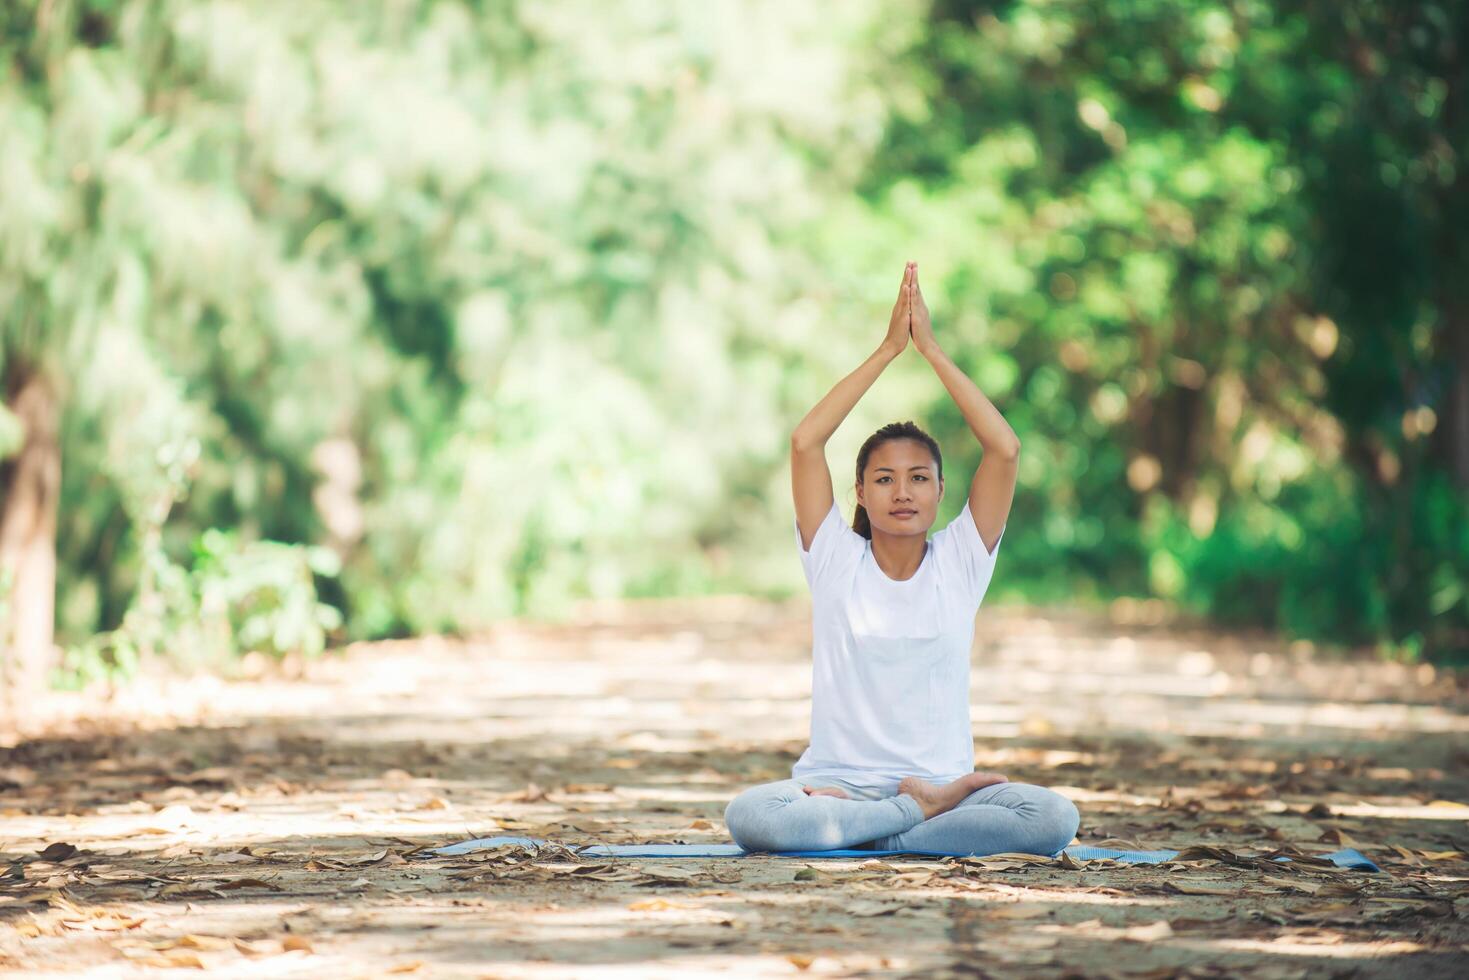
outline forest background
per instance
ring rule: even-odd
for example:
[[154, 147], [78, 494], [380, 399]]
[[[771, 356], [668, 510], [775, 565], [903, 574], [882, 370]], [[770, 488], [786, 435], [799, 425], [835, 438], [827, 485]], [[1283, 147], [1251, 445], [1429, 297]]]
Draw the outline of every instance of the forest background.
[[[312, 655], [343, 640], [479, 630], [504, 616], [560, 617], [580, 599], [725, 593], [794, 596], [803, 586], [793, 552], [787, 437], [804, 412], [879, 343], [905, 259], [918, 260], [940, 343], [1002, 411], [1024, 445], [1003, 563], [987, 601], [1100, 604], [1127, 595], [1223, 625], [1261, 626], [1315, 643], [1369, 645], [1385, 657], [1463, 663], [1469, 651], [1469, 22], [1462, 5], [1334, 0], [723, 3], [131, 0], [12, 0], [0, 6], [0, 627], [10, 692], [129, 675], [151, 656], [215, 667], [251, 650]], [[839, 500], [850, 515], [855, 448], [879, 424], [912, 417], [937, 436], [948, 482], [967, 487], [980, 447], [922, 359], [903, 357], [890, 368], [828, 446]], [[964, 503], [949, 493], [939, 526]]]

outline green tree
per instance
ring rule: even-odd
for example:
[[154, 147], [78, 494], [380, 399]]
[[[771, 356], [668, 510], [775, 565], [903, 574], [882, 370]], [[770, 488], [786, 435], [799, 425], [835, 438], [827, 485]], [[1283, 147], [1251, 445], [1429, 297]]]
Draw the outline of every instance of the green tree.
[[588, 3], [529, 6], [446, 2], [290, 7], [224, 2], [72, 0], [7, 6], [2, 52], [17, 82], [5, 89], [6, 186], [0, 206], [0, 276], [25, 294], [4, 311], [5, 363], [58, 384], [58, 395], [60, 621], [67, 636], [166, 617], [164, 588], [210, 528], [237, 529], [243, 538], [331, 545], [342, 562], [340, 586], [323, 581], [353, 636], [481, 627], [506, 612], [555, 611], [570, 598], [742, 582], [747, 574], [713, 546], [728, 538], [756, 555], [786, 519], [784, 500], [761, 493], [782, 452], [794, 403], [786, 388], [817, 339], [823, 278], [794, 233], [846, 189], [878, 134], [863, 120], [878, 94], [853, 63], [877, 28], [875, 3], [845, 5], [840, 13], [766, 8], [727, 24], [732, 8], [622, 11]]
[[1059, 595], [1077, 587], [1054, 569], [1075, 568], [1137, 590], [1171, 597], [1222, 619], [1282, 626], [1303, 635], [1382, 643], [1443, 655], [1469, 651], [1466, 534], [1462, 360], [1464, 183], [1457, 161], [1465, 146], [1462, 12], [1444, 5], [1131, 2], [1095, 4], [940, 0], [908, 62], [915, 68], [866, 189], [879, 209], [907, 216], [917, 206], [954, 257], [943, 261], [938, 285], [990, 352], [973, 363], [1016, 399], [1012, 410], [1031, 462], [1021, 477], [1036, 493], [1017, 497], [1021, 527], [1044, 528], [1044, 536], [1011, 542], [1031, 581], [1052, 580]]

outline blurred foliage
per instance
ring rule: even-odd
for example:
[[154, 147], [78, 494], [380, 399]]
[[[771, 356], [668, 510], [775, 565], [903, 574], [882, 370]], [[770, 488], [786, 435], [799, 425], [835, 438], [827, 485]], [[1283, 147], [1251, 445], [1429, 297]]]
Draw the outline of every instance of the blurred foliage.
[[[1150, 594], [1226, 620], [1441, 659], [1469, 653], [1469, 523], [1450, 398], [1469, 378], [1466, 333], [1464, 13], [1448, 5], [1124, 1], [810, 5], [437, 2], [258, 4], [220, 0], [15, 0], [0, 18], [0, 374], [46, 370], [63, 386], [64, 414], [58, 617], [72, 678], [125, 669], [155, 648], [185, 660], [247, 649], [318, 651], [327, 640], [481, 628], [505, 614], [559, 615], [576, 598], [740, 590], [783, 596], [802, 586], [790, 549], [787, 433], [813, 402], [878, 343], [903, 259], [918, 258], [941, 342], [1000, 407], [1025, 444], [1006, 562], [994, 591], [1048, 599]], [[932, 373], [913, 355], [893, 366], [832, 442], [829, 457], [845, 505], [856, 444], [880, 423], [915, 416], [942, 440], [953, 486], [967, 487], [978, 448]], [[19, 447], [14, 415], [0, 410], [0, 457]]]
[[152, 601], [134, 604], [119, 628], [94, 634], [68, 648], [54, 680], [61, 687], [81, 687], [96, 680], [116, 681], [128, 678], [153, 651], [166, 650], [179, 665], [214, 670], [246, 652], [257, 651], [280, 658], [293, 653], [309, 658], [323, 654], [329, 635], [343, 625], [339, 609], [318, 600], [317, 579], [335, 577], [340, 571], [338, 558], [330, 549], [263, 541], [240, 542], [235, 535], [212, 529], [198, 539], [190, 569], [173, 564], [160, 551], [151, 555]]
[[[998, 402], [1025, 445], [1004, 589], [1061, 599], [1091, 584], [1165, 598], [1221, 621], [1277, 627], [1294, 636], [1377, 645], [1385, 655], [1469, 660], [1469, 222], [1468, 12], [1461, 5], [1366, 2], [938, 2], [908, 60], [915, 68], [863, 187], [864, 208], [893, 229], [912, 222], [924, 228], [929, 288], [963, 339], [956, 358]], [[945, 398], [931, 407], [942, 439], [963, 441], [968, 430]]]

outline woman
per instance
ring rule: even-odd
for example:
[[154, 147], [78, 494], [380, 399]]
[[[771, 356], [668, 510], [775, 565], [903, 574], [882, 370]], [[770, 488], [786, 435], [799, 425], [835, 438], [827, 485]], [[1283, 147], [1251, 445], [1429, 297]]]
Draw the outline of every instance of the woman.
[[[917, 279], [916, 263], [909, 262], [883, 344], [819, 402], [797, 427], [791, 441], [797, 545], [813, 599], [813, 699], [810, 743], [787, 779], [748, 788], [729, 803], [724, 816], [733, 840], [748, 850], [783, 851], [851, 848], [922, 851], [962, 855], [1007, 852], [1058, 854], [1073, 838], [1080, 820], [1074, 803], [1048, 788], [1009, 781], [1001, 774], [974, 771], [969, 696], [969, 668], [975, 615], [989, 584], [1014, 493], [1020, 442], [996, 408], [938, 347]], [[841, 520], [824, 454], [825, 443], [883, 369], [911, 341], [939, 375], [984, 449], [965, 509], [930, 540], [926, 538], [944, 494], [941, 454], [933, 439], [910, 421], [883, 426], [863, 444], [856, 460], [856, 514], [850, 529]]]

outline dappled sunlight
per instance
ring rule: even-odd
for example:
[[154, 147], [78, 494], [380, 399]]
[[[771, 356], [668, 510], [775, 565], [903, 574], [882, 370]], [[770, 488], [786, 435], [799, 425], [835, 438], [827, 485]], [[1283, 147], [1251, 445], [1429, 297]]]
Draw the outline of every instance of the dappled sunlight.
[[1469, 804], [1459, 801], [1437, 800], [1425, 805], [1401, 806], [1377, 805], [1369, 803], [1335, 804], [1332, 808], [1333, 812], [1344, 816], [1389, 819], [1404, 819], [1442, 821], [1447, 820], [1464, 822], [1469, 831]]
[[1117, 889], [1042, 887], [1020, 887], [985, 883], [982, 892], [960, 895], [956, 900], [972, 903], [985, 902], [994, 905], [999, 919], [1038, 918], [1054, 914], [1057, 908], [1072, 906], [1142, 907], [1165, 908], [1176, 903], [1173, 899], [1123, 893]]
[[[0, 881], [0, 975], [121, 976], [178, 969], [232, 977], [928, 976], [1458, 976], [1469, 947], [1469, 346], [1465, 341], [1469, 4], [1346, 0], [1301, 4], [1185, 0], [776, 3], [428, 0], [288, 4], [215, 0], [6, 0], [0, 14]], [[749, 855], [730, 842], [729, 801], [792, 774], [898, 782], [911, 797], [870, 803], [808, 785], [761, 814], [868, 859]], [[877, 840], [940, 841], [946, 856], [872, 854]], [[745, 844], [801, 840], [801, 833], [734, 820]]]
[[[511, 976], [560, 976], [573, 964], [655, 977], [684, 971], [924, 969], [965, 956], [1019, 968], [1105, 956], [1137, 965], [1219, 955], [1238, 967], [1317, 956], [1313, 941], [1291, 939], [1302, 928], [1333, 929], [1331, 963], [1432, 954], [1458, 927], [1440, 913], [1469, 886], [1462, 841], [1469, 814], [1461, 757], [1462, 700], [1423, 701], [1419, 675], [1404, 671], [1367, 701], [1313, 696], [1313, 662], [1279, 657], [1275, 676], [1253, 671], [1257, 650], [1200, 652], [1197, 637], [1119, 645], [1106, 626], [1045, 622], [999, 606], [976, 627], [975, 765], [1057, 790], [1081, 809], [1080, 844], [1126, 849], [1194, 848], [1171, 866], [1088, 860], [1069, 870], [1046, 858], [636, 859], [505, 848], [431, 859], [429, 848], [476, 837], [530, 837], [566, 845], [641, 843], [729, 844], [723, 809], [743, 788], [788, 776], [809, 724], [809, 652], [801, 642], [802, 609], [760, 615], [772, 633], [790, 635], [752, 659], [739, 652], [739, 625], [716, 616], [702, 633], [687, 611], [661, 634], [656, 620], [587, 622], [582, 645], [576, 627], [519, 625], [491, 641], [368, 644], [310, 666], [301, 680], [201, 681], [179, 709], [130, 728], [138, 702], [88, 726], [56, 716], [56, 736], [23, 743], [8, 753], [7, 856], [32, 891], [110, 910], [88, 927], [122, 957], [175, 956], [250, 969], [361, 971], [377, 963], [489, 964]], [[0, 917], [53, 957], [76, 930], [58, 903], [0, 905]], [[1255, 859], [1278, 850], [1307, 857], [1353, 846], [1381, 864], [1385, 876]], [[1031, 632], [1055, 640], [1045, 659], [997, 664], [994, 644]], [[1224, 672], [1230, 691], [1207, 699], [1177, 692]], [[310, 940], [312, 953], [284, 948], [281, 921]], [[1437, 931], [1409, 946], [1391, 932], [1401, 923]], [[118, 937], [108, 927], [131, 916], [145, 921]], [[1288, 700], [1263, 698], [1268, 686], [1292, 688]]]
[[1299, 939], [1278, 938], [1270, 940], [1230, 939], [1216, 940], [1179, 944], [1205, 953], [1215, 950], [1234, 950], [1285, 956], [1356, 960], [1431, 951], [1433, 946], [1402, 939], [1371, 942], [1353, 941], [1349, 934], [1332, 931], [1318, 931]]

